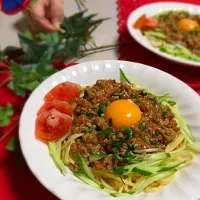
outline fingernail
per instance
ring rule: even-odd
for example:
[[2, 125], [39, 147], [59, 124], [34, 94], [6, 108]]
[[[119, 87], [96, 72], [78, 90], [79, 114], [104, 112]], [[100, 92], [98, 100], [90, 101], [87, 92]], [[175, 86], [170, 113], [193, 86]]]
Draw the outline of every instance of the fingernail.
[[55, 22], [54, 25], [55, 28], [58, 29], [60, 28], [60, 23], [59, 22]]

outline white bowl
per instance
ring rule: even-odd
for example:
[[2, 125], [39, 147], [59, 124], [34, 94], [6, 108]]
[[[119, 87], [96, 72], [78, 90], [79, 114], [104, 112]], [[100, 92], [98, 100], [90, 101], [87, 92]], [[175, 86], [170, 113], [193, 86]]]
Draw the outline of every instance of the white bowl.
[[187, 60], [170, 55], [162, 52], [157, 48], [153, 47], [144, 37], [139, 29], [135, 29], [134, 30], [133, 25], [138, 18], [142, 15], [145, 14], [149, 17], [163, 12], [168, 10], [172, 10], [174, 11], [179, 10], [183, 10], [187, 11], [192, 14], [199, 14], [200, 16], [200, 7], [191, 4], [179, 3], [174, 3], [171, 2], [167, 3], [154, 3], [143, 6], [137, 9], [131, 13], [128, 19], [127, 24], [129, 32], [134, 39], [141, 45], [152, 52], [170, 61], [187, 66], [200, 67], [200, 62], [198, 62]]
[[[69, 169], [66, 176], [63, 176], [54, 164], [50, 156], [49, 155], [47, 146], [41, 142], [35, 139], [35, 126], [36, 114], [38, 110], [43, 103], [43, 99], [46, 93], [52, 89], [56, 85], [67, 80], [83, 85], [90, 85], [95, 83], [99, 79], [115, 79], [119, 82], [119, 68], [122, 68], [128, 75], [131, 79], [142, 87], [147, 88], [152, 92], [158, 95], [170, 93], [178, 104], [182, 116], [183, 116], [197, 141], [200, 145], [200, 98], [193, 90], [184, 83], [172, 76], [160, 70], [141, 64], [122, 61], [106, 60], [104, 61], [95, 61], [76, 65], [58, 72], [43, 82], [31, 95], [25, 105], [21, 116], [20, 123], [19, 134], [22, 151], [28, 165], [33, 173], [42, 184], [50, 191], [59, 198], [65, 200], [109, 200], [114, 198], [103, 192], [97, 190], [82, 182], [72, 175], [71, 171]], [[199, 187], [200, 183], [200, 173], [199, 169], [200, 163], [200, 158], [198, 155], [196, 162], [192, 165], [178, 172], [172, 182], [163, 188], [162, 192], [150, 194], [143, 193], [138, 195], [127, 197], [126, 199], [142, 200], [146, 199], [151, 200], [198, 200], [200, 197]]]

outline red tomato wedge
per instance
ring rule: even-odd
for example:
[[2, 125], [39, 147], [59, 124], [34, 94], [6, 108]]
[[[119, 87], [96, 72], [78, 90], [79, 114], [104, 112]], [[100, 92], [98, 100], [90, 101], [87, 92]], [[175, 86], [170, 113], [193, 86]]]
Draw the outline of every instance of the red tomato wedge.
[[72, 106], [67, 102], [66, 101], [62, 101], [54, 99], [55, 100], [49, 101], [44, 103], [43, 105], [39, 110], [37, 114], [38, 115], [39, 115], [44, 112], [47, 111], [48, 111], [54, 108], [60, 112], [64, 114], [66, 114], [70, 116], [72, 116], [73, 110]]
[[138, 18], [138, 19], [133, 25], [133, 26], [135, 29], [139, 29], [142, 28], [143, 25], [146, 20], [147, 19], [146, 14], [143, 14], [142, 16]]
[[50, 109], [52, 110], [42, 112], [38, 117], [36, 121], [36, 130], [35, 134], [37, 139], [44, 142], [56, 141], [57, 140], [64, 136], [69, 131], [71, 124], [72, 120], [70, 116], [62, 113], [55, 109]]
[[150, 29], [157, 28], [159, 24], [158, 25], [158, 20], [156, 18], [152, 17], [148, 18], [147, 18], [143, 24], [142, 28], [145, 29]]
[[80, 90], [78, 85], [74, 83], [70, 82], [65, 82], [56, 86], [45, 96], [44, 100], [47, 101], [52, 101], [54, 99], [62, 101], [65, 101], [70, 102], [75, 99], [75, 98], [80, 96]]

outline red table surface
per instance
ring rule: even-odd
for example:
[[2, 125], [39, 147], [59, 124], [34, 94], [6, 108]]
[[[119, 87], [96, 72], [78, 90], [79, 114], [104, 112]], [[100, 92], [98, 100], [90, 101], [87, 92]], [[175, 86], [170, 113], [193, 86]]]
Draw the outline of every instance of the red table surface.
[[[0, 200], [37, 200], [41, 199], [56, 200], [57, 198], [55, 197], [42, 186], [30, 171], [27, 166], [25, 162], [19, 163], [19, 157], [17, 152], [10, 152], [5, 149], [5, 147], [8, 142], [13, 135], [17, 135], [17, 128], [12, 134], [0, 143]], [[198, 69], [187, 68], [173, 64], [163, 59], [159, 58], [136, 43], [133, 43], [129, 45], [124, 45], [120, 46], [120, 59], [138, 62], [150, 65], [159, 68], [172, 74], [184, 81], [188, 84], [195, 90], [200, 93], [200, 70]], [[126, 23], [128, 16], [133, 10], [139, 6], [149, 3], [157, 1], [153, 0], [142, 0], [138, 1], [132, 0], [118, 0], [119, 12], [118, 18], [119, 28], [119, 38], [120, 42], [130, 40], [132, 39], [128, 32], [126, 27]], [[12, 120], [12, 124], [15, 124], [20, 115], [21, 110], [25, 101], [21, 98], [17, 96], [10, 90], [5, 87], [0, 87], [0, 106], [5, 106], [9, 102], [13, 105], [15, 113]], [[11, 128], [7, 127], [5, 128], [0, 128], [0, 137]], [[183, 2], [194, 3], [198, 4], [200, 0], [190, 0], [186, 1], [180, 1]], [[0, 84], [8, 75], [0, 75]], [[1, 62], [0, 64], [0, 69], [3, 67]], [[67, 67], [63, 65], [62, 68]]]

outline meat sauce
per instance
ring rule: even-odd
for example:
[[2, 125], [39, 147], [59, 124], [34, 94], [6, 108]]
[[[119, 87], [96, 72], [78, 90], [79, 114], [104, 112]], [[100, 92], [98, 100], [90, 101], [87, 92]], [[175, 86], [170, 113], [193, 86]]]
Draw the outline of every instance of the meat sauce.
[[[142, 90], [134, 89], [129, 85], [122, 83], [118, 83], [114, 80], [98, 80], [95, 85], [86, 87], [84, 96], [80, 97], [75, 100], [76, 107], [74, 112], [75, 116], [73, 121], [71, 130], [73, 134], [85, 133], [74, 141], [76, 142], [72, 144], [70, 154], [74, 159], [77, 152], [80, 152], [87, 164], [99, 170], [112, 170], [116, 161], [116, 156], [124, 158], [132, 151], [136, 149], [142, 149], [157, 148], [164, 150], [167, 144], [174, 140], [176, 136], [180, 131], [174, 118], [173, 114], [168, 107], [159, 104], [154, 100], [148, 92], [148, 94]], [[112, 132], [106, 135], [98, 134], [102, 131], [112, 126], [109, 119], [105, 119], [102, 113], [108, 104], [119, 99], [131, 99], [139, 106], [142, 113], [142, 118], [138, 123], [131, 127], [131, 133], [127, 136], [123, 131], [112, 128]], [[109, 156], [98, 161], [90, 163], [88, 156], [90, 154], [109, 154]], [[119, 165], [127, 165], [125, 160], [118, 162]], [[116, 92], [120, 93], [120, 96], [114, 96]], [[100, 107], [104, 108], [100, 113]]]
[[200, 56], [200, 42], [199, 44], [200, 38], [200, 32], [199, 30], [195, 30], [188, 33], [181, 30], [177, 25], [179, 21], [186, 18], [189, 19], [196, 21], [199, 25], [200, 23], [200, 16], [198, 15], [191, 15], [187, 12], [181, 11], [182, 12], [174, 13], [170, 13], [167, 15], [161, 16], [158, 18], [159, 24], [159, 28], [168, 36], [169, 40], [177, 41], [178, 42], [187, 48], [191, 50], [191, 51], [199, 56]]

